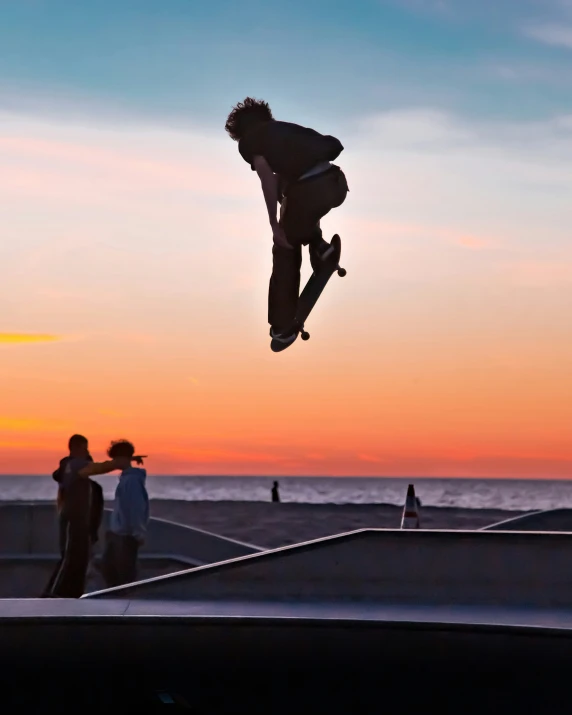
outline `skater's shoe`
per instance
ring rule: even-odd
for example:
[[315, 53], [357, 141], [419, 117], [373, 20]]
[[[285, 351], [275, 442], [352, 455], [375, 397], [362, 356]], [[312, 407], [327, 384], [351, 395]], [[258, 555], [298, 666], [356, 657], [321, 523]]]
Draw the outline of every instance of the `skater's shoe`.
[[329, 243], [324, 239], [322, 238], [314, 245], [314, 249], [317, 255], [322, 262], [327, 260], [328, 257], [332, 255], [335, 249], [331, 243]]
[[297, 335], [297, 331], [292, 329], [280, 332], [276, 331], [273, 327], [270, 330], [270, 336], [272, 340], [285, 345], [289, 345], [291, 343], [296, 339]]

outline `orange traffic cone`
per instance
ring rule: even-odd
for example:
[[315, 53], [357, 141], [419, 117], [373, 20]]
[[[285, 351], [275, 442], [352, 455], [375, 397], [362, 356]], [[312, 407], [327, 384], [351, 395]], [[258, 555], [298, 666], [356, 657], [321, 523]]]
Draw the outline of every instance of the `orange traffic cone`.
[[410, 484], [407, 491], [406, 500], [402, 517], [401, 529], [420, 529], [420, 522], [418, 501], [415, 495], [414, 485]]

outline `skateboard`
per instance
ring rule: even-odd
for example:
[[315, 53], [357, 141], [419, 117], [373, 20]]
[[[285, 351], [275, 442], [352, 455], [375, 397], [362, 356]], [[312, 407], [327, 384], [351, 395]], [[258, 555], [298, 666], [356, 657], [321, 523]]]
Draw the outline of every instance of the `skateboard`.
[[[346, 275], [346, 269], [340, 267], [339, 262], [341, 254], [341, 241], [340, 236], [335, 234], [330, 242], [334, 247], [334, 252], [326, 259], [317, 272], [313, 272], [299, 297], [296, 315], [293, 327], [305, 342], [309, 339], [310, 335], [305, 329], [305, 323], [329, 280], [336, 270], [340, 278]], [[286, 344], [276, 340], [271, 340], [271, 350], [278, 353], [291, 346], [297, 339], [298, 334], [295, 340]]]

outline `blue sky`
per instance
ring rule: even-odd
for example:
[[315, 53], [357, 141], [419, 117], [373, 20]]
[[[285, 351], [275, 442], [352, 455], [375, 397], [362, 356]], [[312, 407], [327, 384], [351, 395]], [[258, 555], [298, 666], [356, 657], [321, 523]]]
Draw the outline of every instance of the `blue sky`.
[[1, 0], [0, 77], [4, 90], [3, 109], [38, 103], [64, 113], [63, 97], [76, 98], [75, 112], [83, 102], [89, 111], [114, 111], [141, 114], [166, 121], [190, 121], [219, 129], [230, 106], [248, 93], [264, 97], [289, 119], [335, 117], [335, 123], [389, 109], [430, 106], [477, 118], [528, 119], [568, 112], [572, 103], [572, 5], [565, 0], [485, 0], [481, 2], [445, 0], [294, 0], [285, 3], [271, 0], [207, 0], [100, 0], [92, 4], [73, 0]]

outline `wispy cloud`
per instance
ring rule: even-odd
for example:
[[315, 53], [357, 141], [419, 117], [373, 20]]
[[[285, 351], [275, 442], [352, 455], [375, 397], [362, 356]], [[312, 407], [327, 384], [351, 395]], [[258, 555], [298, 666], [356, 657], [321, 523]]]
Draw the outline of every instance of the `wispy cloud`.
[[115, 410], [105, 409], [99, 409], [96, 413], [104, 417], [113, 418], [124, 418], [126, 417], [125, 413], [120, 412]]
[[523, 31], [526, 36], [530, 38], [551, 46], [568, 48], [572, 50], [572, 25], [542, 24], [538, 25], [529, 25], [525, 27]]
[[528, 261], [524, 260], [515, 262], [507, 265], [505, 271], [509, 280], [514, 284], [531, 287], [545, 287], [556, 288], [560, 285], [572, 286], [572, 262], [569, 260], [555, 261], [538, 259], [537, 261]]
[[43, 419], [4, 416], [0, 416], [0, 432], [9, 431], [21, 432], [36, 431], [42, 432], [49, 431], [57, 431], [70, 426], [60, 421]]
[[487, 77], [515, 86], [536, 84], [548, 87], [569, 88], [572, 84], [572, 75], [568, 66], [560, 61], [553, 59], [548, 59], [529, 61], [523, 61], [519, 59], [502, 61], [492, 60], [483, 63], [483, 71]]
[[[569, 168], [572, 157], [572, 135], [569, 116], [549, 117], [541, 121], [478, 121], [429, 109], [383, 112], [360, 125], [344, 164], [352, 192], [343, 210], [349, 215], [341, 229], [353, 239], [365, 254], [381, 259], [376, 271], [409, 282], [434, 276], [445, 280], [444, 270], [451, 271], [446, 275], [482, 280], [497, 262], [519, 257], [536, 260], [551, 247], [564, 250], [568, 244], [567, 227], [572, 219], [569, 197], [572, 190], [572, 179]], [[436, 243], [466, 249], [455, 253], [434, 250]], [[466, 261], [462, 254], [480, 253], [478, 262]]]
[[[184, 191], [198, 196], [203, 195], [240, 198], [246, 196], [244, 184], [233, 180], [232, 172], [234, 155], [228, 152], [222, 156], [219, 150], [221, 142], [213, 141], [211, 137], [193, 132], [175, 134], [168, 131], [135, 131], [129, 143], [122, 142], [121, 132], [117, 132], [105, 141], [97, 140], [91, 132], [81, 127], [70, 127], [70, 138], [64, 139], [61, 132], [39, 122], [28, 127], [30, 133], [43, 132], [43, 137], [18, 134], [12, 117], [0, 115], [5, 134], [0, 140], [0, 155], [10, 169], [0, 173], [0, 188], [34, 196], [43, 195], [63, 196], [71, 191], [74, 198], [89, 201], [97, 181], [98, 192], [91, 201], [120, 192], [123, 199], [137, 191]], [[86, 134], [91, 141], [91, 145], [86, 143]], [[227, 163], [227, 171], [220, 163]], [[211, 163], [209, 155], [216, 160]]]
[[0, 344], [21, 344], [42, 343], [59, 341], [63, 339], [62, 336], [46, 334], [20, 333], [0, 333]]
[[358, 453], [356, 456], [359, 461], [371, 463], [380, 463], [384, 461], [377, 455], [366, 453]]
[[491, 242], [486, 239], [477, 236], [467, 235], [460, 235], [452, 237], [452, 242], [453, 242], [462, 247], [474, 250], [477, 250], [487, 248], [491, 246]]
[[359, 220], [355, 219], [355, 227], [359, 229], [360, 235], [373, 237], [385, 236], [392, 238], [400, 237], [433, 241], [439, 243], [454, 245], [473, 250], [492, 249], [500, 246], [500, 241], [488, 236], [482, 236], [468, 233], [461, 228], [456, 229], [452, 227], [409, 223], [368, 220]]

